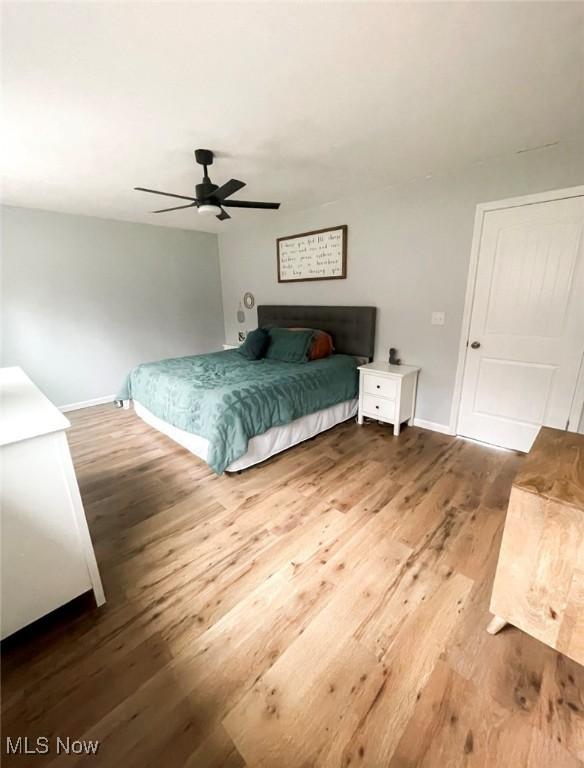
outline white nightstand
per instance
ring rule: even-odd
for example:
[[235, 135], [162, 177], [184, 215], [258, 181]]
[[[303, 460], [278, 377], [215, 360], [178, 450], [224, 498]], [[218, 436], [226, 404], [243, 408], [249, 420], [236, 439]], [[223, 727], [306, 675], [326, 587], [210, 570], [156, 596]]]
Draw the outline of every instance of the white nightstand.
[[417, 381], [419, 368], [410, 366], [402, 365], [397, 366], [382, 362], [374, 362], [359, 367], [360, 376], [358, 423], [363, 424], [364, 416], [394, 425], [394, 435], [399, 435], [401, 423], [412, 420], [414, 415]]

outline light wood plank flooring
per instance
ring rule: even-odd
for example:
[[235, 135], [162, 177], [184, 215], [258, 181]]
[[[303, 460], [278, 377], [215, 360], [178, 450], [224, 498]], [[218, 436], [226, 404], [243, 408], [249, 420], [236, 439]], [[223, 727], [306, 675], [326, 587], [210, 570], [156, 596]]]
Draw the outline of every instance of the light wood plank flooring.
[[511, 481], [522, 457], [412, 427], [395, 439], [388, 427], [347, 423], [240, 475], [217, 478], [204, 464], [141, 422], [133, 413], [102, 406], [73, 413], [70, 441], [108, 601], [99, 611], [83, 598], [3, 643], [2, 739], [19, 735], [100, 739], [98, 756], [3, 756], [3, 765], [123, 766], [128, 768], [233, 766], [288, 768], [313, 766], [547, 768], [577, 768], [584, 759], [584, 669], [512, 627], [495, 637], [486, 634], [489, 599]]

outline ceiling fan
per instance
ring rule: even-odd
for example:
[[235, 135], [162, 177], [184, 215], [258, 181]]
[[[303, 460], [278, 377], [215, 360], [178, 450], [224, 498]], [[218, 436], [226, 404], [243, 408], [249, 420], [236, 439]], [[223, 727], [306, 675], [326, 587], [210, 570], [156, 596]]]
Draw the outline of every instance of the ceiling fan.
[[220, 220], [225, 220], [231, 218], [224, 207], [231, 207], [261, 209], [276, 209], [280, 208], [280, 203], [259, 202], [227, 199], [245, 186], [245, 182], [234, 179], [230, 180], [221, 186], [212, 183], [208, 175], [208, 166], [212, 165], [214, 156], [212, 151], [207, 149], [196, 149], [195, 154], [196, 162], [204, 167], [204, 173], [202, 183], [196, 185], [196, 197], [192, 197], [135, 186], [135, 190], [192, 201], [185, 205], [152, 211], [155, 213], [159, 213], [194, 207], [203, 215], [214, 215]]

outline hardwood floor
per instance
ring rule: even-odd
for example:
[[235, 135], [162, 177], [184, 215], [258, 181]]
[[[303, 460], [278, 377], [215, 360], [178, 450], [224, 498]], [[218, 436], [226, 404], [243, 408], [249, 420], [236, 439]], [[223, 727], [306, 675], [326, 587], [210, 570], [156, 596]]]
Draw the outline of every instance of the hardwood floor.
[[[488, 606], [510, 485], [522, 457], [413, 427], [395, 439], [388, 427], [347, 423], [238, 476], [215, 477], [201, 462], [127, 412], [103, 406], [73, 413], [70, 441], [108, 602], [98, 611], [84, 598], [11, 638], [3, 644], [2, 679], [3, 765], [206, 767], [210, 766], [290, 768], [311, 766], [545, 768], [575, 768], [584, 762], [584, 669], [516, 629], [508, 628], [496, 637], [487, 634]], [[6, 736], [99, 739], [98, 755], [6, 755]]]

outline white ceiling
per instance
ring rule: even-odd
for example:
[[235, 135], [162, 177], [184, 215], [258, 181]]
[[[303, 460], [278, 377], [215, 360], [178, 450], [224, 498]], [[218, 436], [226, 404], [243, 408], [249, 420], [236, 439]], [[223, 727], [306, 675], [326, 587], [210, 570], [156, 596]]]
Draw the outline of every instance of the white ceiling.
[[233, 176], [248, 182], [237, 198], [281, 201], [283, 210], [303, 208], [409, 180], [584, 134], [583, 58], [584, 4], [580, 3], [266, 3], [4, 3], [3, 7], [4, 201], [10, 204], [217, 232], [278, 213], [232, 210], [233, 221], [221, 223], [190, 210], [155, 215], [148, 212], [170, 200], [133, 191], [136, 185], [190, 195], [201, 174], [191, 151], [208, 146], [219, 154], [210, 176], [218, 184]]

